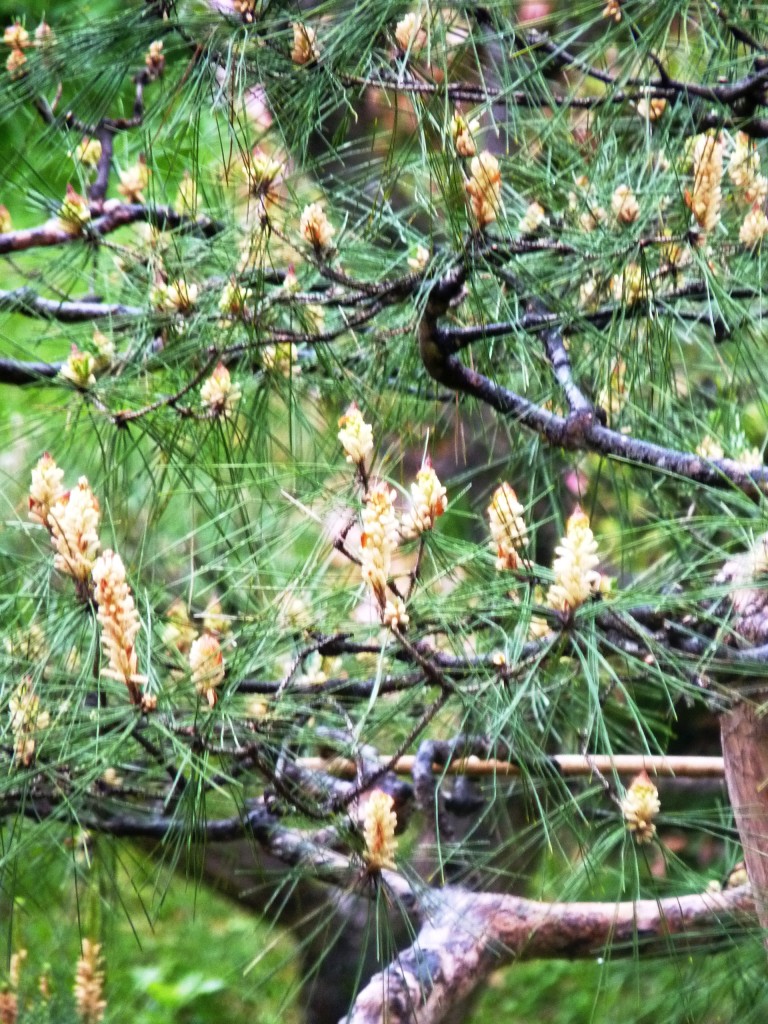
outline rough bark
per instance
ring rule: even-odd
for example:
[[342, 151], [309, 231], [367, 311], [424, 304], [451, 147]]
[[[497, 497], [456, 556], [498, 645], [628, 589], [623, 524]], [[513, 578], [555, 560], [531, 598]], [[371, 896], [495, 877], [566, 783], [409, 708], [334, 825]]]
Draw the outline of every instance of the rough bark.
[[620, 903], [541, 903], [512, 896], [469, 893], [463, 890], [445, 889], [435, 896], [439, 901], [411, 947], [399, 955], [387, 969], [373, 977], [341, 1024], [442, 1024], [459, 1001], [466, 999], [494, 970], [515, 959], [593, 957], [610, 948], [611, 956], [669, 954], [673, 935], [686, 948], [705, 941], [710, 948], [718, 930], [726, 929], [729, 917], [735, 927], [743, 929], [753, 923], [754, 906], [747, 887], [719, 893]]
[[721, 718], [721, 734], [727, 787], [744, 853], [747, 872], [754, 893], [756, 908], [761, 927], [768, 931], [768, 718], [760, 713], [759, 707], [754, 703], [741, 702]]

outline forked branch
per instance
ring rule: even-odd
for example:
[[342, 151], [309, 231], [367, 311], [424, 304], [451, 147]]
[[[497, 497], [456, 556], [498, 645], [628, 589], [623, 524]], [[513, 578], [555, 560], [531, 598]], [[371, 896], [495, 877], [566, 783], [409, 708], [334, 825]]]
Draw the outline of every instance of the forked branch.
[[754, 902], [747, 886], [722, 892], [618, 903], [543, 903], [508, 895], [476, 894], [449, 888], [441, 890], [427, 920], [410, 948], [400, 953], [384, 971], [374, 976], [358, 997], [344, 1024], [439, 1024], [455, 1006], [470, 995], [496, 969], [517, 959], [589, 959], [609, 952], [611, 957], [668, 955], [673, 943], [687, 948], [729, 942], [730, 927], [742, 931], [755, 927]]

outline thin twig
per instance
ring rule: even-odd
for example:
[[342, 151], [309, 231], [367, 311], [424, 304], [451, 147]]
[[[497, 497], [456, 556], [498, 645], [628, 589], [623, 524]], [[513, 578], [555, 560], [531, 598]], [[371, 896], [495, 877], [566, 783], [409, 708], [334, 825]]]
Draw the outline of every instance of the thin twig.
[[0, 233], [0, 255], [22, 251], [37, 247], [50, 247], [81, 242], [96, 242], [108, 234], [132, 223], [146, 222], [162, 230], [178, 229], [210, 239], [223, 230], [223, 225], [205, 216], [191, 217], [179, 213], [169, 206], [151, 206], [139, 203], [122, 203], [116, 200], [110, 200], [102, 204], [93, 204], [92, 214], [93, 218], [84, 225], [82, 230], [74, 232], [55, 218], [35, 227]]
[[135, 318], [145, 315], [145, 311], [139, 307], [101, 301], [97, 299], [64, 300], [44, 298], [27, 286], [12, 290], [0, 291], [0, 309], [21, 315], [66, 323], [78, 323], [101, 319], [124, 318]]

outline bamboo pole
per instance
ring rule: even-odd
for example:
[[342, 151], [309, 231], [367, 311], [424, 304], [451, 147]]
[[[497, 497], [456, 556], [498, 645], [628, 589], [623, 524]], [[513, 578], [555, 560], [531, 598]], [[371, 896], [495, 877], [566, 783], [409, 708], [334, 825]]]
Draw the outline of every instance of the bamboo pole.
[[[456, 759], [448, 767], [435, 766], [435, 772], [456, 775], [484, 776], [501, 775], [513, 777], [523, 775], [540, 775], [554, 773], [570, 777], [586, 777], [595, 774], [630, 776], [645, 771], [651, 776], [692, 779], [721, 779], [724, 775], [723, 757], [662, 756], [638, 755], [553, 755], [538, 765], [530, 764], [523, 767], [516, 763], [497, 759], [482, 759], [475, 757]], [[340, 777], [355, 777], [358, 768], [353, 760], [344, 758], [305, 757], [298, 760], [298, 767], [308, 771], [324, 772]], [[414, 755], [398, 758], [392, 770], [399, 775], [411, 775], [416, 759]], [[379, 760], [382, 765], [388, 764], [391, 758], [381, 754]]]

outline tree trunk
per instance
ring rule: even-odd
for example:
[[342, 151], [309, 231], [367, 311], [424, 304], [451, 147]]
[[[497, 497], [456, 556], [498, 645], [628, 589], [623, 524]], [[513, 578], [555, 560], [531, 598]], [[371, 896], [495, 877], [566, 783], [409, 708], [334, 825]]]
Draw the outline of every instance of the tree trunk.
[[[753, 892], [759, 921], [762, 928], [768, 931], [768, 718], [761, 715], [757, 703], [741, 702], [721, 718], [721, 735], [727, 787], [745, 857], [747, 872]], [[767, 692], [762, 694], [762, 699], [768, 699]]]

